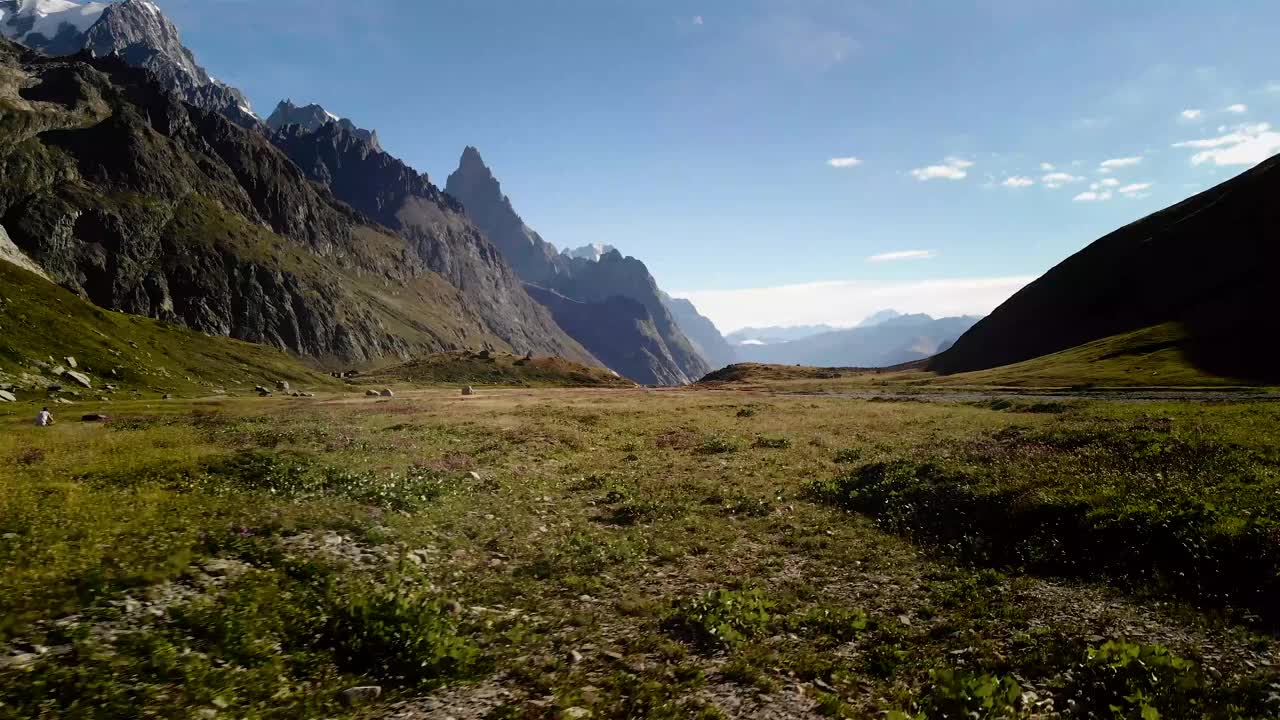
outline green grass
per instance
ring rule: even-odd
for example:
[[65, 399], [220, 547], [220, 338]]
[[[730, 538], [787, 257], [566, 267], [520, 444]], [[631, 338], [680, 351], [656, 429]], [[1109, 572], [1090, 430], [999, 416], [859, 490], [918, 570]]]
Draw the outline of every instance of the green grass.
[[[0, 668], [0, 718], [190, 717], [201, 709], [236, 718], [375, 718], [429, 694], [442, 713], [503, 718], [559, 718], [580, 707], [598, 718], [732, 718], [759, 704], [804, 717], [1034, 717], [1072, 704], [1099, 717], [1274, 718], [1280, 648], [1265, 609], [1239, 596], [1275, 570], [1244, 552], [1228, 567], [1190, 564], [1279, 521], [1280, 408], [1269, 404], [983, 404], [851, 401], [837, 398], [583, 389], [493, 389], [467, 400], [451, 389], [400, 392], [395, 398], [117, 402], [112, 422], [33, 428], [25, 417], [0, 418], [0, 658], [16, 651], [37, 655], [28, 666]], [[384, 692], [369, 708], [348, 708], [338, 699], [345, 688], [372, 683]], [[1134, 552], [1119, 565], [1104, 543], [1077, 544], [1081, 527]], [[1047, 508], [1070, 509], [1079, 525], [1037, 521]], [[1188, 593], [1177, 572], [1231, 595]]]
[[[287, 380], [297, 388], [334, 389], [340, 383], [278, 350], [226, 338], [209, 337], [179, 326], [98, 308], [73, 294], [11, 264], [0, 262], [0, 380], [17, 385], [19, 400], [41, 402], [47, 398], [35, 376], [43, 376], [46, 382], [57, 382], [90, 398], [103, 394], [104, 385], [115, 385], [118, 393], [208, 395], [217, 390], [250, 390], [254, 385], [265, 384], [274, 388], [274, 380]], [[80, 369], [92, 378], [94, 389], [73, 388], [72, 383], [58, 380], [35, 362], [64, 366], [67, 355], [75, 358]], [[10, 408], [0, 403], [0, 413]]]

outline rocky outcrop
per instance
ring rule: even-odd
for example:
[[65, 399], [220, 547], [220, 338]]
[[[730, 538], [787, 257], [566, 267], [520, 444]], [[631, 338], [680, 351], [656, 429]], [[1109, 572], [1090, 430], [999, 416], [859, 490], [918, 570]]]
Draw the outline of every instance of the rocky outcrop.
[[361, 213], [401, 235], [418, 262], [441, 276], [460, 291], [466, 302], [482, 319], [484, 329], [521, 353], [552, 355], [592, 365], [597, 361], [559, 327], [546, 310], [532, 300], [495, 246], [468, 220], [457, 201], [441, 192], [427, 177], [374, 146], [373, 142], [338, 123], [327, 123], [312, 131], [294, 123], [285, 126], [271, 138], [313, 180], [329, 188], [335, 196]]
[[2, 225], [0, 227], [0, 261], [8, 262], [35, 273], [46, 279], [49, 279], [42, 269], [22, 252], [12, 241]]
[[314, 132], [331, 123], [335, 123], [361, 140], [365, 141], [376, 151], [382, 151], [376, 132], [358, 127], [348, 119], [336, 116], [317, 104], [298, 106], [287, 99], [280, 102], [266, 121], [266, 127], [272, 132], [279, 132], [287, 126], [297, 125], [304, 134]]
[[673, 298], [663, 292], [662, 297], [677, 324], [684, 332], [697, 352], [712, 369], [719, 369], [737, 362], [733, 349], [710, 319], [700, 314], [691, 301], [681, 298]]
[[314, 183], [262, 134], [240, 128], [222, 115], [187, 104], [121, 59], [45, 58], [0, 40], [0, 188], [0, 220], [17, 247], [59, 284], [103, 307], [178, 322], [206, 333], [265, 343], [315, 358], [346, 364], [413, 352], [488, 347], [525, 353], [488, 329], [499, 326], [461, 290], [430, 269], [411, 242], [343, 205]]
[[182, 44], [178, 30], [153, 2], [146, 0], [126, 0], [116, 3], [91, 2], [79, 5], [51, 0], [0, 0], [0, 31], [7, 37], [49, 55], [72, 55], [84, 51], [97, 58], [117, 55], [130, 65], [147, 70], [156, 80], [190, 104], [222, 114], [243, 127], [256, 127], [261, 124], [241, 91], [215, 79], [196, 61], [191, 51]]
[[679, 372], [646, 307], [637, 301], [616, 294], [600, 301], [584, 302], [569, 298], [555, 291], [532, 285], [525, 285], [531, 296], [550, 310], [557, 323], [607, 366], [627, 378], [654, 385], [676, 385], [688, 383], [688, 377]]
[[[651, 274], [642, 262], [611, 249], [597, 258], [563, 255], [524, 223], [475, 148], [465, 148], [457, 170], [447, 178], [446, 192], [461, 201], [469, 217], [500, 250], [523, 281], [583, 305], [572, 310], [575, 321], [568, 328], [556, 309], [551, 310], [562, 327], [614, 370], [645, 384], [681, 384], [698, 379], [710, 370], [671, 315]], [[642, 305], [648, 315], [648, 324], [660, 348], [618, 347], [606, 353], [598, 344], [610, 338], [631, 337], [631, 333], [611, 334], [606, 327], [591, 327], [592, 323], [602, 326], [631, 326], [636, 322], [633, 306], [607, 302], [618, 296]], [[636, 362], [628, 369], [610, 364], [601, 353], [610, 357], [645, 358], [644, 366], [654, 368], [646, 374], [637, 374]], [[547, 295], [535, 293], [535, 299], [544, 300]], [[623, 311], [617, 318], [607, 313]]]

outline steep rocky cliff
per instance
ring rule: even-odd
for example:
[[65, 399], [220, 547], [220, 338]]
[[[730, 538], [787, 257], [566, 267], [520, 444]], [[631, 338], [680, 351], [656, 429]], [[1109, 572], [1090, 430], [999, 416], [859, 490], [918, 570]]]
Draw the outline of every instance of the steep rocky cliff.
[[532, 351], [594, 365], [595, 359], [557, 325], [546, 310], [531, 299], [500, 253], [468, 220], [457, 201], [442, 193], [427, 177], [374, 146], [370, 140], [337, 123], [326, 123], [310, 133], [298, 125], [286, 125], [271, 138], [313, 180], [329, 188], [335, 196], [378, 223], [399, 232], [419, 263], [442, 276], [463, 294], [469, 307], [480, 316], [487, 332], [503, 339], [521, 353]]
[[287, 126], [294, 125], [299, 126], [303, 132], [313, 132], [330, 123], [336, 123], [342, 128], [352, 133], [358, 138], [368, 142], [375, 151], [383, 151], [376, 132], [358, 127], [351, 120], [334, 115], [318, 104], [311, 104], [300, 106], [293, 104], [291, 100], [286, 99], [281, 101], [266, 121], [267, 128], [273, 132], [279, 132]]
[[217, 80], [197, 63], [192, 52], [182, 44], [178, 30], [153, 2], [146, 0], [126, 0], [116, 3], [96, 2], [76, 3], [65, 0], [0, 0], [0, 35], [50, 55], [71, 55], [84, 51], [96, 57], [106, 57], [116, 54], [129, 64], [147, 70], [157, 81], [189, 103], [222, 114], [245, 128], [261, 124], [243, 94], [237, 89]]
[[688, 337], [694, 348], [712, 369], [719, 369], [737, 362], [735, 352], [712, 321], [700, 313], [690, 300], [679, 298], [674, 298], [662, 292], [663, 300], [678, 325]]
[[[523, 352], [531, 347], [513, 344], [491, 330], [499, 325], [462, 290], [430, 269], [413, 243], [335, 201], [260, 133], [243, 129], [219, 114], [183, 103], [141, 71], [114, 57], [96, 60], [46, 58], [0, 39], [0, 221], [16, 246], [57, 282], [103, 307], [183, 323], [199, 331], [265, 343], [336, 363], [358, 362], [412, 351], [486, 347]], [[553, 337], [543, 339], [545, 349], [582, 352], [578, 346]]]
[[[461, 201], [469, 217], [501, 251], [523, 281], [580, 304], [572, 306], [573, 323], [562, 319], [568, 306], [556, 299], [552, 312], [562, 327], [615, 371], [647, 384], [680, 384], [696, 380], [710, 371], [708, 366], [671, 315], [651, 274], [642, 262], [611, 249], [597, 257], [575, 257], [561, 253], [523, 222], [475, 147], [465, 148], [457, 170], [447, 178], [446, 192]], [[636, 347], [632, 330], [638, 321], [651, 333], [658, 346]], [[640, 305], [649, 318], [637, 321], [635, 305], [609, 302], [619, 296]], [[535, 292], [535, 299], [546, 300], [549, 295]]]

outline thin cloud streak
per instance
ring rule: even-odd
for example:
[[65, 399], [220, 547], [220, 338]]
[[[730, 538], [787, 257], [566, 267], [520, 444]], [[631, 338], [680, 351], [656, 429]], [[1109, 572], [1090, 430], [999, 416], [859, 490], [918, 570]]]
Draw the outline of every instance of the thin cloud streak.
[[904, 251], [896, 251], [874, 255], [867, 258], [868, 262], [876, 263], [907, 260], [915, 260], [932, 259], [937, 257], [937, 252], [930, 250], [908, 250]]
[[827, 165], [834, 168], [845, 168], [854, 167], [862, 164], [862, 160], [860, 158], [853, 156], [848, 156], [846, 157], [835, 157], [828, 160]]

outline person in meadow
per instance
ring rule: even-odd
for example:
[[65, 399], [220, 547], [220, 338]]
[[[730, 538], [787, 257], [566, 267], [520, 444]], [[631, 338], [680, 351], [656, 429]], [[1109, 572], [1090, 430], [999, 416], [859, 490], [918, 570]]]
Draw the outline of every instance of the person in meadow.
[[46, 427], [52, 425], [54, 421], [53, 417], [48, 408], [44, 407], [38, 414], [34, 423], [39, 427]]

